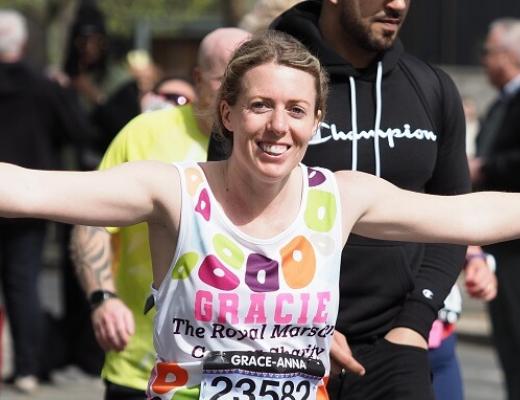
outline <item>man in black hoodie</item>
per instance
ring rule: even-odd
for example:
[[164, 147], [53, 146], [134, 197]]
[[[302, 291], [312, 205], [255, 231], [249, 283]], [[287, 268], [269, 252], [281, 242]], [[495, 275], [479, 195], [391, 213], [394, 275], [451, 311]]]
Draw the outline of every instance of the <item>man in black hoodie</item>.
[[[319, 165], [333, 170], [354, 169], [377, 175], [405, 189], [435, 194], [448, 195], [466, 192], [470, 189], [465, 151], [465, 127], [461, 102], [455, 86], [445, 73], [405, 53], [397, 36], [412, 0], [312, 0], [300, 3], [280, 16], [272, 24], [273, 28], [293, 35], [317, 55], [329, 74], [331, 83], [328, 105], [328, 114], [309, 146], [304, 161], [307, 165]], [[329, 392], [332, 398], [402, 400], [433, 400], [427, 354], [428, 333], [463, 264], [465, 248], [460, 246], [414, 244], [376, 241], [352, 235], [343, 254], [340, 284], [341, 301], [336, 329], [347, 337], [354, 357], [365, 367], [366, 374], [361, 377], [351, 373], [331, 374]], [[342, 344], [343, 352], [335, 352], [331, 357], [358, 372], [362, 369], [350, 356], [348, 345], [342, 336], [337, 336], [337, 342]]]

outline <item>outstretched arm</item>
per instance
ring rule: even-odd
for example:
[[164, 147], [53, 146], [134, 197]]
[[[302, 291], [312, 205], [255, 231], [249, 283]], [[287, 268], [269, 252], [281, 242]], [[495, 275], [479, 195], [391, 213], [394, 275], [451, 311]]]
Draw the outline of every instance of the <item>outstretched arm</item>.
[[174, 166], [150, 161], [125, 164], [105, 171], [85, 172], [63, 172], [31, 170], [8, 164], [0, 164], [0, 217], [30, 217], [54, 220], [67, 223], [102, 226], [123, 226], [144, 221], [153, 221], [159, 223], [165, 218], [166, 203], [174, 201], [178, 197], [177, 188], [178, 175]]
[[[104, 228], [78, 225], [74, 227], [71, 239], [71, 254], [78, 279], [88, 297], [95, 291], [101, 289], [115, 292], [115, 286], [112, 273], [112, 259], [111, 234]], [[105, 301], [92, 310], [91, 317], [93, 328], [99, 345], [106, 351], [113, 350], [120, 351], [124, 349], [135, 331], [135, 325], [132, 313], [126, 305], [118, 298], [112, 298]]]
[[379, 178], [359, 172], [341, 171], [336, 174], [341, 193], [344, 215], [345, 239], [350, 229], [357, 234], [376, 239], [395, 240], [426, 243], [485, 244], [509, 240], [520, 237], [520, 225], [515, 222], [520, 220], [520, 193], [484, 192], [453, 196], [428, 195], [403, 190]]

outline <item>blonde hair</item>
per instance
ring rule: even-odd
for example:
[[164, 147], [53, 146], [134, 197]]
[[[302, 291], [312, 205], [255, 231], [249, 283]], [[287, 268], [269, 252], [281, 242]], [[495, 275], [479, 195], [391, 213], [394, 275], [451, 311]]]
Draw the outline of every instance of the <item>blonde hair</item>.
[[223, 126], [220, 105], [222, 101], [226, 101], [230, 106], [235, 105], [242, 90], [242, 80], [246, 72], [258, 66], [272, 62], [276, 64], [300, 70], [308, 73], [314, 77], [316, 94], [315, 115], [320, 111], [322, 120], [326, 111], [326, 101], [328, 90], [328, 80], [326, 74], [318, 60], [298, 41], [291, 36], [281, 32], [270, 30], [261, 35], [254, 37], [240, 46], [235, 52], [226, 69], [218, 95], [217, 104], [217, 122], [221, 138], [231, 133]]

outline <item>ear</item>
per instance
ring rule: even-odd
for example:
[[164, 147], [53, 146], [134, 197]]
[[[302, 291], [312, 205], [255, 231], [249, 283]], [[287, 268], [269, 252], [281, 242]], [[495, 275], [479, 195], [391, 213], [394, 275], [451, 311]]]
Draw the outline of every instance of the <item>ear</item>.
[[195, 87], [196, 85], [197, 87], [201, 80], [201, 74], [200, 67], [197, 66], [193, 68], [192, 76]]
[[229, 132], [233, 132], [233, 130], [231, 120], [231, 108], [227, 102], [228, 101], [222, 100], [219, 106], [220, 114], [221, 121], [224, 126]]

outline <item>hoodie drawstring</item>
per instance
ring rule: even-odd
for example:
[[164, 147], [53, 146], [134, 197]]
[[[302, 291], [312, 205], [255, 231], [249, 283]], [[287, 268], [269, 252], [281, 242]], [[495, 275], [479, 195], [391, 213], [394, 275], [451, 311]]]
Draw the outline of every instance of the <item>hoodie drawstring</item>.
[[379, 136], [380, 126], [381, 122], [382, 106], [382, 73], [383, 69], [381, 60], [378, 64], [376, 80], [376, 112], [374, 126], [374, 143], [375, 165], [375, 175], [379, 178], [381, 175], [380, 159]]
[[358, 134], [357, 123], [357, 109], [356, 94], [356, 90], [355, 81], [353, 77], [349, 77], [350, 84], [351, 100], [351, 116], [353, 137], [352, 142], [352, 162], [351, 169], [356, 172], [357, 168], [357, 143], [358, 137], [357, 139]]
[[[382, 113], [382, 81], [383, 69], [382, 62], [378, 61], [375, 92], [376, 100], [376, 109], [374, 125], [374, 143], [373, 141], [375, 158], [375, 175], [379, 177], [381, 176], [379, 135]], [[357, 108], [355, 79], [351, 76], [349, 77], [350, 89], [352, 132], [352, 162], [351, 169], [356, 172], [357, 169], [358, 153], [358, 143]]]

